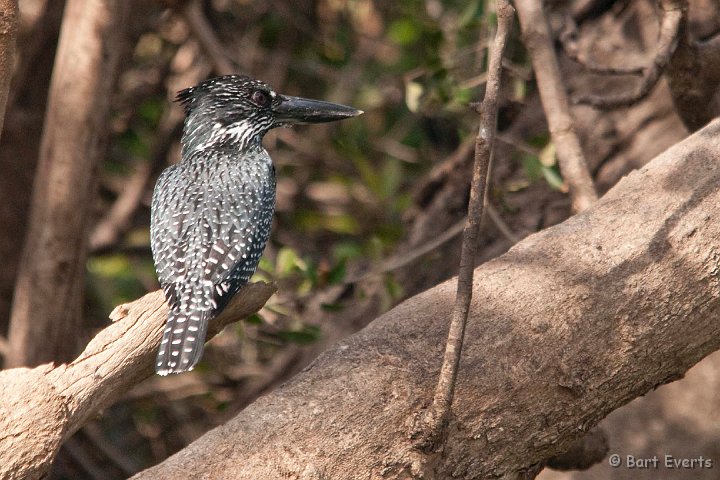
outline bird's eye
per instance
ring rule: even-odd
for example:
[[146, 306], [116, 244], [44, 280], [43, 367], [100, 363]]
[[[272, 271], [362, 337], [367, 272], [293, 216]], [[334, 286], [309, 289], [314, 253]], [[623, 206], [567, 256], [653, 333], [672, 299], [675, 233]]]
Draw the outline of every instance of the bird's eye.
[[271, 101], [269, 94], [266, 92], [261, 90], [257, 90], [252, 93], [251, 98], [252, 101], [259, 106], [264, 107], [268, 106]]

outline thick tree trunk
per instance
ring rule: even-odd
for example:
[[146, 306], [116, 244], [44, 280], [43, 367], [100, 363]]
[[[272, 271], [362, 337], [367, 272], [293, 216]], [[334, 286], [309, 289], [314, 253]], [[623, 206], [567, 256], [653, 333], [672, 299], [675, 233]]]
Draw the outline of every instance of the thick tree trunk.
[[0, 235], [0, 256], [3, 260], [3, 267], [0, 271], [0, 335], [7, 337], [11, 305], [20, 256], [23, 246], [27, 223], [27, 214], [31, 200], [32, 186], [37, 162], [48, 89], [61, 21], [64, 1], [53, 1], [46, 4], [43, 12], [27, 31], [19, 33], [16, 65], [11, 89], [8, 97], [3, 131], [0, 140], [0, 179], [4, 180], [0, 193], [0, 232], [12, 232], [12, 235]]
[[87, 234], [96, 184], [96, 173], [104, 137], [108, 132], [107, 121], [110, 95], [118, 69], [128, 3], [121, 0], [69, 0], [66, 6], [51, 85], [26, 240], [18, 270], [9, 330], [10, 352], [7, 361], [8, 366], [33, 365], [52, 360], [69, 360], [77, 352], [76, 335], [81, 326], [87, 243]]

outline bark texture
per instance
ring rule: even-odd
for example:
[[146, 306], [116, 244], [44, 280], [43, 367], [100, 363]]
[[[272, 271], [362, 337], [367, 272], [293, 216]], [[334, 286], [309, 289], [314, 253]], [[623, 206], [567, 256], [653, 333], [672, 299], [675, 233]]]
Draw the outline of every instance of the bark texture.
[[[113, 403], [124, 392], [154, 373], [153, 365], [168, 312], [162, 291], [158, 290], [131, 303], [117, 307], [110, 317], [116, 322], [100, 332], [87, 346], [81, 355], [71, 363], [58, 365], [44, 364], [33, 369], [18, 368], [0, 371], [0, 435], [0, 478], [24, 480], [40, 478], [47, 472], [61, 444], [100, 411]], [[258, 311], [276, 290], [273, 284], [255, 283], [242, 290], [219, 317], [210, 323], [208, 338], [216, 334], [223, 326]]]
[[720, 346], [720, 278], [720, 223], [715, 220], [720, 214], [720, 121], [716, 121], [624, 179], [591, 208], [563, 223], [527, 238], [504, 255], [477, 268], [466, 342], [448, 435], [442, 451], [429, 456], [412, 448], [407, 433], [416, 413], [430, 402], [442, 357], [443, 343], [456, 287], [454, 279], [406, 301], [357, 334], [335, 345], [295, 378], [161, 464], [137, 475], [133, 479], [222, 478], [250, 479], [265, 478], [332, 479], [383, 478], [515, 478], [538, 469], [546, 459], [563, 452], [608, 413], [661, 384], [677, 379], [691, 366]]
[[11, 366], [33, 365], [52, 360], [69, 360], [77, 351], [76, 341], [69, 341], [67, 331], [78, 332], [81, 324], [87, 248], [87, 233], [96, 184], [96, 172], [104, 137], [109, 129], [106, 124], [112, 88], [117, 74], [128, 3], [120, 0], [69, 0], [66, 6], [51, 84], [27, 233], [14, 294], [9, 333], [11, 350], [6, 363]]

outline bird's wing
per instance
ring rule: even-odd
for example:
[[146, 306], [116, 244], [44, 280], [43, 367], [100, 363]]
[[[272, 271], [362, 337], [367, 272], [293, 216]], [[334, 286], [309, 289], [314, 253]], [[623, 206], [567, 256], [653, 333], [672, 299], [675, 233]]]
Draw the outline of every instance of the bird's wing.
[[[181, 196], [166, 194], [171, 179], [161, 176], [156, 190], [161, 192], [153, 201], [152, 233], [156, 268], [160, 282], [171, 306], [201, 293], [204, 300], [213, 302], [213, 310], [219, 311], [242, 285], [246, 284], [254, 272], [265, 245], [269, 233], [274, 207], [274, 176], [272, 182], [258, 183], [246, 181], [235, 172], [217, 172], [212, 182], [204, 182], [202, 177], [193, 179], [191, 186], [184, 182], [185, 194]], [[207, 298], [208, 288], [213, 290], [211, 298]]]
[[166, 169], [159, 177], [153, 193], [151, 213], [151, 244], [154, 262], [159, 282], [171, 307], [177, 306], [179, 299], [179, 293], [174, 286], [186, 277], [185, 253], [188, 249], [190, 239], [189, 224], [188, 220], [191, 214], [182, 196], [177, 195], [177, 185], [181, 182], [182, 173], [176, 164]]

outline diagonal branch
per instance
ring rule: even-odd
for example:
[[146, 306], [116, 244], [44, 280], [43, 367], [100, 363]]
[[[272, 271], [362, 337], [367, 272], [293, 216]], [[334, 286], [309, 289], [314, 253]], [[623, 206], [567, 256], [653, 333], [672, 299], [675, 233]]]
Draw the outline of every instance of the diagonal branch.
[[220, 75], [227, 75], [237, 73], [238, 69], [226, 53], [224, 46], [217, 37], [213, 29], [204, 14], [201, 3], [197, 0], [191, 0], [185, 5], [181, 7], [181, 14], [194, 36], [200, 44], [205, 52], [209, 57], [216, 73]]

